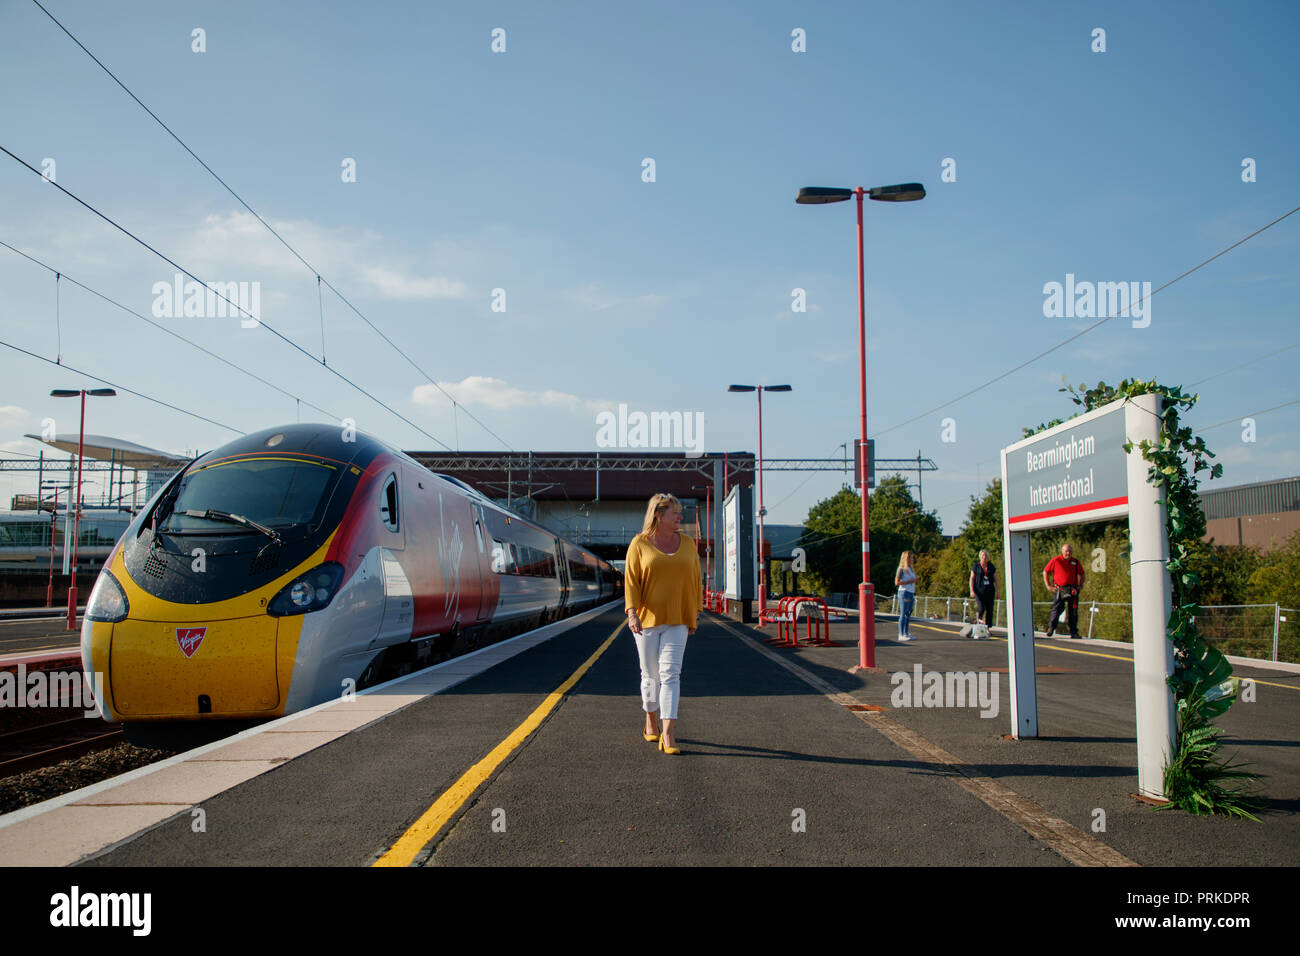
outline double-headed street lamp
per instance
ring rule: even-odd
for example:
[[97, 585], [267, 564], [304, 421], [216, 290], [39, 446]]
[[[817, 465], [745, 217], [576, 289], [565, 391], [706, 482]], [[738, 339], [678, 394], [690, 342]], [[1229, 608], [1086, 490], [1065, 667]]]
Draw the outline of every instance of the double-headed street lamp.
[[761, 397], [763, 391], [782, 392], [790, 392], [793, 388], [789, 385], [776, 385], [772, 386], [756, 385], [738, 385], [734, 384], [729, 386], [729, 392], [745, 392], [756, 391], [758, 396], [758, 439], [759, 533], [758, 549], [759, 567], [759, 612], [761, 616], [766, 611], [766, 582], [765, 578], [766, 562], [763, 551], [764, 539], [764, 523], [765, 509], [763, 505], [762, 460], [762, 436]]
[[66, 630], [76, 630], [78, 552], [79, 534], [79, 522], [81, 506], [82, 460], [84, 449], [85, 396], [89, 395], [97, 397], [112, 397], [117, 395], [114, 389], [108, 388], [87, 390], [70, 390], [58, 389], [50, 391], [52, 397], [81, 397], [80, 432], [78, 454], [77, 480], [73, 504], [74, 521], [71, 578], [68, 600], [68, 612]]
[[867, 486], [866, 461], [868, 451], [867, 428], [865, 359], [865, 300], [863, 222], [863, 197], [867, 196], [876, 201], [899, 202], [921, 200], [925, 195], [923, 184], [909, 183], [889, 186], [865, 188], [803, 187], [798, 191], [796, 202], [800, 204], [824, 204], [845, 201], [852, 197], [857, 199], [857, 223], [859, 324], [861, 461], [856, 478], [861, 491], [862, 557], [862, 582], [859, 586], [859, 626], [860, 666], [866, 668], [875, 667], [874, 598], [870, 577], [869, 524], [869, 490]]

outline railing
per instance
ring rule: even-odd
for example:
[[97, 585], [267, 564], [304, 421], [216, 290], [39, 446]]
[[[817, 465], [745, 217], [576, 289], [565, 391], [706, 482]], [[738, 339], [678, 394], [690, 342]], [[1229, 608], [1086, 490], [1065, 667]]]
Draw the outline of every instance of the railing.
[[[1201, 606], [1196, 617], [1198, 633], [1225, 654], [1283, 662], [1300, 663], [1300, 609], [1270, 605]], [[1086, 636], [1132, 643], [1132, 605], [1079, 600], [1079, 628]], [[973, 598], [917, 595], [912, 618], [965, 623], [975, 621], [979, 603]], [[1044, 630], [1053, 602], [1033, 602], [1035, 627]], [[1006, 626], [1006, 601], [1000, 599], [995, 602], [993, 625]], [[889, 602], [890, 613], [898, 614], [896, 594]]]

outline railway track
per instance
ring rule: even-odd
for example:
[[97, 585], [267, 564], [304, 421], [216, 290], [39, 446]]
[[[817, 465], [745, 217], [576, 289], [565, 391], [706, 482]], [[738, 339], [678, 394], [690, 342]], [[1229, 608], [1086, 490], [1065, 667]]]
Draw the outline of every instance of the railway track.
[[121, 730], [112, 727], [98, 718], [75, 717], [0, 734], [0, 778], [53, 765], [62, 761], [116, 745], [124, 740]]

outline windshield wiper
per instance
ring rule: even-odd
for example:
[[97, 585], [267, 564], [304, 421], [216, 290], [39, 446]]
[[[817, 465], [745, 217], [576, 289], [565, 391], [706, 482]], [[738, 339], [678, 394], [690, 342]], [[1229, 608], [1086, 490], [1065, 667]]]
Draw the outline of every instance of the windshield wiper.
[[212, 509], [202, 510], [184, 509], [178, 513], [194, 518], [225, 521], [251, 528], [269, 537], [276, 544], [281, 544], [281, 536], [274, 530], [243, 516]]

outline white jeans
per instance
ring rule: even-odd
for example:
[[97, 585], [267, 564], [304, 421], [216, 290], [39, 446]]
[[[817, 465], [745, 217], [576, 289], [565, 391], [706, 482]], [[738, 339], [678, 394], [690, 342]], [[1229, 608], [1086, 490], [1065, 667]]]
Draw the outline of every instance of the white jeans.
[[689, 629], [684, 625], [644, 627], [641, 635], [634, 635], [640, 663], [642, 707], [648, 714], [662, 709], [662, 719], [677, 720], [677, 706], [680, 695], [679, 684]]

